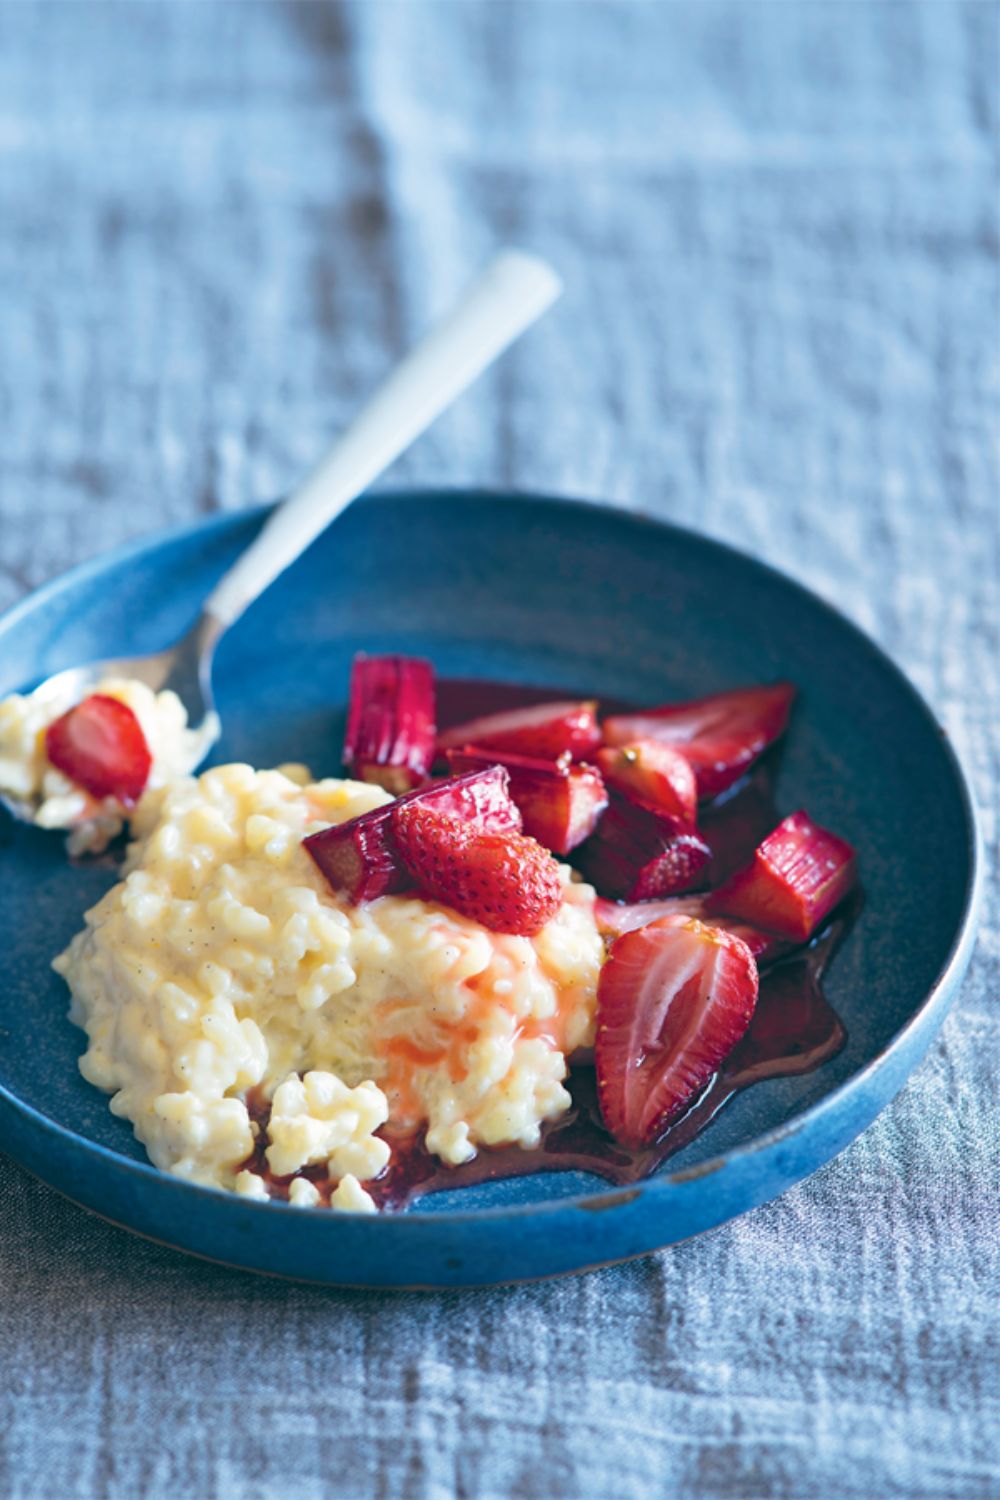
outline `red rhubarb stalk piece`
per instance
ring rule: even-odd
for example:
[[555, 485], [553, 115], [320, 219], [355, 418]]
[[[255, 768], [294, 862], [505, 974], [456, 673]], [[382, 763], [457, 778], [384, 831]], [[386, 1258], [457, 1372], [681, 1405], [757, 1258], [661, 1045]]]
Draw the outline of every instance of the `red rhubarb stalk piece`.
[[666, 742], [681, 750], [694, 769], [700, 798], [715, 796], [733, 784], [786, 729], [796, 688], [785, 681], [773, 685], [754, 687], [716, 694], [700, 699], [606, 718], [602, 727], [606, 744], [619, 746], [644, 737]]
[[343, 760], [351, 775], [360, 780], [380, 784], [397, 796], [418, 786], [427, 778], [433, 761], [436, 735], [434, 670], [428, 660], [400, 655], [368, 656], [361, 653], [355, 657], [351, 677], [348, 714]]
[[856, 856], [850, 844], [814, 823], [803, 810], [785, 819], [760, 843], [750, 864], [735, 874], [711, 896], [711, 911], [742, 919], [796, 943], [807, 942], [833, 909], [854, 889], [857, 881]]
[[596, 760], [607, 785], [631, 801], [671, 820], [679, 831], [693, 831], [696, 822], [698, 793], [694, 770], [685, 756], [671, 745], [652, 739], [640, 739], [619, 745], [605, 747], [597, 752]]
[[512, 709], [474, 719], [450, 728], [438, 737], [438, 752], [443, 755], [447, 750], [469, 745], [532, 757], [554, 760], [567, 753], [574, 759], [586, 760], [602, 743], [602, 735], [596, 721], [596, 701], [557, 701]]
[[51, 764], [78, 786], [97, 799], [114, 797], [125, 806], [132, 806], [140, 797], [146, 785], [152, 764], [152, 757], [140, 723], [132, 709], [119, 699], [106, 694], [92, 694], [66, 712], [48, 727], [45, 738], [46, 755]]
[[395, 808], [416, 802], [492, 833], [520, 832], [521, 814], [509, 796], [507, 771], [496, 765], [486, 770], [448, 779], [414, 791], [395, 801], [344, 823], [332, 826], [304, 839], [304, 845], [334, 891], [344, 891], [355, 904], [410, 888], [415, 883], [397, 847], [391, 818]]
[[500, 763], [508, 772], [510, 795], [521, 811], [525, 833], [556, 854], [566, 855], [592, 834], [608, 801], [602, 777], [594, 767], [570, 762], [568, 755], [554, 761], [468, 746], [447, 751], [448, 764], [454, 772], [469, 771]]
[[489, 832], [416, 801], [408, 805], [398, 804], [393, 808], [393, 829], [402, 857], [423, 891], [491, 930], [523, 936], [535, 935], [556, 913], [562, 902], [562, 884], [558, 864], [537, 841], [517, 832]]
[[697, 832], [678, 832], [670, 821], [613, 794], [594, 834], [581, 849], [579, 859], [582, 870], [601, 895], [631, 901], [643, 901], [686, 892], [704, 883], [704, 872], [712, 853]]
[[626, 933], [647, 925], [665, 916], [686, 915], [725, 929], [744, 942], [753, 954], [760, 969], [791, 953], [796, 945], [739, 919], [710, 911], [710, 896], [704, 893], [634, 903], [614, 902], [600, 897], [595, 901], [594, 912], [597, 927], [605, 938], [612, 941]]
[[696, 1099], [749, 1027], [758, 996], [758, 969], [748, 946], [731, 933], [687, 916], [668, 916], [624, 934], [614, 943], [599, 977], [596, 1019], [595, 1064], [599, 1100], [604, 1123], [616, 1140], [631, 1149], [649, 1145]]

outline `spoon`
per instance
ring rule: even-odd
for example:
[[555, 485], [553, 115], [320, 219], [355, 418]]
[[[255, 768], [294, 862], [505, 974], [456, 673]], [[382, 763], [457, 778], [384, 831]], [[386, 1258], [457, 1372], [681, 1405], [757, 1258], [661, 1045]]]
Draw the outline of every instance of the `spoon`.
[[[505, 250], [490, 262], [449, 315], [436, 324], [383, 382], [307, 479], [271, 515], [257, 536], [209, 594], [195, 623], [179, 641], [157, 654], [94, 661], [53, 674], [32, 691], [33, 701], [79, 702], [103, 677], [136, 678], [155, 691], [173, 689], [187, 709], [190, 727], [198, 737], [198, 764], [222, 732], [212, 690], [212, 662], [220, 637], [333, 520], [425, 430], [562, 292], [558, 276], [542, 259], [514, 250]], [[0, 800], [17, 819], [32, 820], [31, 802], [2, 793]]]

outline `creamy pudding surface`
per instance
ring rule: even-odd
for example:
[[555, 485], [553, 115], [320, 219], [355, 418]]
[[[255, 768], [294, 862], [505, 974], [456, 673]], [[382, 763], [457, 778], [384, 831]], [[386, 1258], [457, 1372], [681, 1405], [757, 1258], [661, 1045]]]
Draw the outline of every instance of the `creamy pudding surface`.
[[86, 916], [86, 926], [54, 964], [73, 992], [71, 1015], [90, 1039], [80, 1067], [88, 1081], [112, 1093], [111, 1110], [129, 1120], [155, 1165], [181, 1177], [261, 1197], [277, 1193], [305, 1206], [318, 1202], [317, 1168], [336, 1184], [330, 1206], [364, 1211], [374, 1206], [362, 1185], [386, 1168], [393, 1134], [424, 1129], [427, 1149], [452, 1166], [469, 1160], [482, 1145], [537, 1145], [542, 1125], [568, 1110], [567, 1056], [593, 1043], [597, 982], [605, 949], [594, 920], [594, 892], [560, 865], [564, 896], [555, 917], [532, 938], [497, 933], [419, 894], [388, 895], [358, 906], [332, 891], [302, 844], [303, 837], [392, 801], [379, 786], [335, 779], [312, 783], [302, 767], [270, 772], [229, 764], [149, 790], [136, 808], [123, 878]]

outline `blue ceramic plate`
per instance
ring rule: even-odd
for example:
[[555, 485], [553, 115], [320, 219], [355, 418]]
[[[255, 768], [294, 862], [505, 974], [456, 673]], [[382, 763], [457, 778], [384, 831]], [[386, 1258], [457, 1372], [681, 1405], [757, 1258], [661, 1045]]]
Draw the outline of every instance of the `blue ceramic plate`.
[[[9, 825], [1, 854], [6, 963], [0, 995], [0, 1141], [14, 1158], [67, 1196], [122, 1226], [184, 1250], [236, 1266], [324, 1283], [403, 1287], [487, 1284], [565, 1273], [637, 1255], [695, 1235], [772, 1198], [828, 1161], [870, 1123], [920, 1061], [954, 998], [972, 949], [978, 860], [975, 820], [966, 782], [945, 736], [918, 695], [888, 659], [844, 618], [790, 580], [729, 548], [670, 526], [592, 505], [476, 492], [379, 495], [356, 505], [258, 603], [223, 643], [215, 671], [225, 736], [214, 757], [268, 765], [295, 758], [324, 774], [336, 773], [349, 662], [356, 650], [401, 650], [431, 656], [441, 673], [576, 687], [585, 693], [653, 702], [784, 676], [800, 685], [801, 697], [783, 755], [777, 794], [784, 812], [802, 806], [857, 845], [867, 904], [834, 962], [826, 987], [850, 1034], [845, 1051], [813, 1074], [763, 1084], [737, 1098], [703, 1134], [647, 1182], [621, 1190], [581, 1174], [536, 1176], [437, 1194], [412, 1211], [372, 1219], [251, 1202], [162, 1176], [77, 1070], [82, 1035], [66, 1019], [67, 993], [48, 963], [80, 926], [82, 912], [115, 880], [112, 868], [67, 865], [59, 837]], [[159, 647], [185, 629], [211, 585], [255, 535], [262, 511], [217, 519], [119, 551], [39, 591], [0, 622], [0, 692], [78, 661]]]

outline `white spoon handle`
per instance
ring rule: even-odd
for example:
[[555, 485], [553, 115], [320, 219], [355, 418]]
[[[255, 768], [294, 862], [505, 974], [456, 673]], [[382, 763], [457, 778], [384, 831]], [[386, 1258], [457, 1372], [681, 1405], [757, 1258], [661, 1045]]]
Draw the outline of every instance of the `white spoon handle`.
[[449, 315], [433, 328], [377, 390], [311, 475], [273, 514], [261, 532], [210, 594], [204, 609], [224, 628], [230, 625], [358, 494], [362, 492], [492, 361], [551, 305], [561, 292], [560, 280], [544, 260], [510, 249], [496, 256]]

